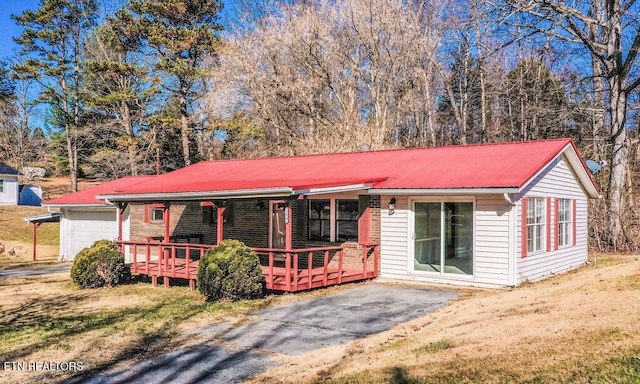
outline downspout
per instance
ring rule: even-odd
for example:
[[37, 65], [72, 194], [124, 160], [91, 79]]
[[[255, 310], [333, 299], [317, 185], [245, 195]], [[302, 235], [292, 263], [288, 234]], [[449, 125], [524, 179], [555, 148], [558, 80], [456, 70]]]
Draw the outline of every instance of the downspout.
[[512, 198], [506, 191], [503, 196], [505, 201], [511, 205], [514, 206], [517, 204], [512, 200]]
[[166, 202], [164, 204], [163, 215], [164, 223], [164, 237], [163, 241], [166, 243], [170, 243], [170, 204]]
[[516, 280], [517, 272], [517, 259], [516, 255], [517, 251], [517, 236], [516, 232], [517, 220], [517, 211], [514, 209], [517, 204], [508, 193], [504, 193], [503, 197], [506, 202], [510, 204], [513, 208], [509, 210], [509, 250], [508, 254], [509, 260], [509, 268], [510, 272], [509, 277], [509, 284], [513, 287], [517, 286]]

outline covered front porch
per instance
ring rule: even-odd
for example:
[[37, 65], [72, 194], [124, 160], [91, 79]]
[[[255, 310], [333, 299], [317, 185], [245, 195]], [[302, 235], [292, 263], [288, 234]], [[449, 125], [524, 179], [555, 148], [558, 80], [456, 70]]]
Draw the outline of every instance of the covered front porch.
[[[159, 276], [165, 286], [169, 286], [172, 279], [187, 279], [191, 288], [195, 287], [198, 264], [206, 251], [227, 238], [240, 240], [254, 250], [260, 258], [266, 288], [270, 290], [292, 292], [378, 277], [379, 266], [379, 230], [371, 231], [370, 220], [379, 216], [379, 209], [371, 213], [369, 196], [352, 195], [323, 196], [319, 199], [254, 197], [204, 201], [178, 201], [128, 202], [120, 204], [119, 215], [120, 236], [117, 241], [133, 274], [150, 276], [153, 285], [157, 285]], [[350, 207], [350, 218], [344, 218], [332, 210], [340, 206]]]
[[[266, 288], [270, 290], [293, 292], [378, 277], [379, 248], [377, 243], [359, 244], [362, 252], [362, 269], [344, 267], [345, 246], [323, 247], [293, 249], [252, 248], [260, 258]], [[187, 279], [191, 289], [195, 288], [199, 260], [212, 245], [156, 242], [117, 241], [119, 246], [129, 263], [132, 274], [149, 275], [154, 286], [158, 284], [158, 277], [163, 278], [163, 283], [167, 288], [170, 284], [170, 279]]]

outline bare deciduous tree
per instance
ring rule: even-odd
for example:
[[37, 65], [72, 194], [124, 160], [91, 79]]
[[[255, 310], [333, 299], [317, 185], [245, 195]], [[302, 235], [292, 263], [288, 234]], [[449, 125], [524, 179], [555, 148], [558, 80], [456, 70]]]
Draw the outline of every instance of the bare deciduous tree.
[[611, 126], [608, 137], [611, 148], [610, 155], [610, 177], [607, 191], [609, 226], [609, 243], [616, 249], [622, 240], [623, 234], [621, 219], [622, 210], [625, 205], [624, 194], [629, 155], [627, 129], [628, 97], [640, 84], [640, 78], [638, 52], [640, 48], [640, 21], [638, 17], [640, 6], [635, 0], [579, 0], [569, 4], [563, 1], [535, 0], [505, 0], [500, 3], [505, 6], [498, 11], [508, 23], [516, 25], [528, 34], [538, 32], [547, 36], [551, 39], [562, 41], [567, 47], [576, 46], [585, 50], [592, 57], [591, 73], [583, 74], [598, 79], [594, 84], [595, 87], [605, 87], [602, 91], [595, 89], [595, 93], [604, 95], [603, 99], [607, 106], [607, 117], [603, 120]]
[[227, 46], [220, 56], [221, 69], [214, 76], [211, 97], [217, 99], [217, 111], [225, 111], [227, 119], [243, 109], [262, 127], [274, 153], [298, 153], [374, 149], [392, 146], [436, 144], [436, 129], [433, 117], [439, 86], [444, 69], [438, 72], [438, 49], [443, 39], [445, 10], [449, 4], [442, 2], [417, 2], [410, 7], [403, 1], [343, 0], [338, 1], [320, 0], [296, 5], [285, 5], [242, 34], [228, 38]]

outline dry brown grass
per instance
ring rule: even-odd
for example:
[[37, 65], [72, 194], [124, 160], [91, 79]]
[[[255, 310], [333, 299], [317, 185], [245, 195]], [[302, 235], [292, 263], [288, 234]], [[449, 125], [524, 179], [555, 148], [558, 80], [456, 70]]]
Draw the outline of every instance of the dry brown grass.
[[[35, 264], [47, 264], [57, 261], [59, 254], [59, 223], [44, 223], [37, 228], [37, 261], [33, 262], [33, 225], [24, 221], [24, 217], [46, 214], [49, 210], [42, 207], [18, 206], [0, 205], [0, 269], [10, 268]], [[43, 200], [49, 200], [72, 192], [68, 178], [53, 177], [40, 180], [36, 183], [43, 188]], [[98, 181], [86, 180], [79, 180], [79, 188], [84, 189], [100, 183]]]
[[523, 383], [570, 382], [575, 383], [640, 382], [640, 262], [636, 256], [601, 256], [599, 264], [515, 289], [465, 291], [463, 297], [433, 314], [398, 326], [389, 331], [347, 344], [297, 357], [282, 357], [282, 365], [253, 380], [264, 383], [323, 382], [346, 383], [487, 383], [508, 382]]
[[[273, 295], [261, 300], [245, 301], [230, 303], [206, 303], [202, 295], [185, 287], [155, 288], [146, 282], [110, 288], [80, 290], [72, 284], [68, 274], [55, 274], [47, 276], [22, 278], [0, 279], [0, 362], [82, 362], [84, 367], [83, 373], [106, 370], [127, 365], [139, 360], [207, 341], [194, 336], [184, 335], [185, 331], [196, 329], [222, 321], [241, 323], [250, 317], [249, 313], [272, 305], [289, 303], [349, 289], [352, 285], [336, 287], [293, 295]], [[78, 372], [56, 372], [5, 370], [0, 377], [0, 383], [15, 383], [19, 382], [46, 383], [67, 379]]]
[[48, 213], [47, 208], [22, 206], [0, 206], [0, 269], [34, 264], [51, 263], [57, 260], [59, 253], [59, 223], [44, 223], [37, 228], [37, 261], [33, 263], [33, 225], [24, 221], [25, 217], [44, 214]]
[[[580, 383], [637, 382], [640, 378], [640, 263], [639, 257], [599, 255], [599, 264], [515, 289], [495, 290], [463, 290], [459, 299], [435, 313], [400, 325], [388, 331], [349, 343], [298, 356], [274, 355], [279, 366], [252, 380], [257, 383], [388, 383], [567, 382]], [[235, 303], [207, 304], [199, 293], [181, 287], [153, 288], [147, 283], [95, 290], [77, 290], [65, 274], [40, 277], [0, 280], [0, 359], [7, 361], [82, 361], [87, 370], [105, 370], [200, 342], [181, 333], [221, 321], [244, 322], [252, 311], [349, 289], [345, 286], [293, 295], [271, 296], [263, 300]], [[68, 378], [72, 373], [3, 371], [0, 382], [48, 382]]]

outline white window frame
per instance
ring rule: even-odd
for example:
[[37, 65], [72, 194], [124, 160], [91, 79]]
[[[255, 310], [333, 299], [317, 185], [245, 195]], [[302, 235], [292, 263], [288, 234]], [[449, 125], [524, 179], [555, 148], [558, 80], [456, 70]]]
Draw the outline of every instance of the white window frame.
[[[410, 198], [408, 202], [410, 208], [407, 219], [409, 225], [409, 229], [407, 241], [408, 245], [407, 272], [410, 275], [423, 276], [434, 276], [445, 277], [451, 280], [456, 280], [467, 281], [474, 280], [477, 273], [476, 256], [477, 240], [476, 242], [477, 208], [477, 201], [476, 197], [455, 197], [457, 196], [445, 197], [440, 196], [438, 197], [420, 197]], [[459, 274], [447, 273], [443, 270], [439, 272], [420, 271], [415, 269], [413, 262], [415, 251], [415, 203], [426, 202], [440, 203], [441, 209], [440, 227], [441, 237], [445, 230], [445, 218], [442, 212], [445, 203], [472, 203], [473, 208], [472, 225], [472, 245], [473, 274]], [[444, 241], [441, 241], [441, 255], [444, 255]]]
[[[151, 207], [149, 213], [150, 217], [149, 218], [151, 222], [164, 221], [164, 208], [155, 207]], [[155, 216], [159, 213], [159, 217]]]
[[542, 197], [529, 197], [527, 200], [527, 255], [544, 252], [546, 249], [545, 243], [546, 237], [546, 199]]
[[[572, 227], [573, 229], [572, 200], [570, 199], [558, 199], [558, 229], [557, 233], [558, 239], [557, 239], [559, 248], [560, 247], [572, 246]], [[563, 210], [564, 212], [564, 220], [563, 217]]]

